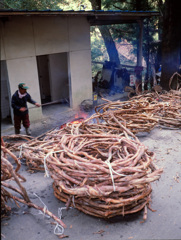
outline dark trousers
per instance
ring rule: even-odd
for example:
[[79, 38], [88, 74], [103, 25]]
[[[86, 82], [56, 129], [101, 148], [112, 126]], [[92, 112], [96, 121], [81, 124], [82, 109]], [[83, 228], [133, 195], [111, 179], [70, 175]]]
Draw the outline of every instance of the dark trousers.
[[29, 118], [29, 114], [24, 114], [26, 115], [20, 116], [14, 115], [14, 125], [15, 129], [21, 129], [21, 122], [22, 122], [24, 127], [27, 128], [29, 128], [30, 124]]

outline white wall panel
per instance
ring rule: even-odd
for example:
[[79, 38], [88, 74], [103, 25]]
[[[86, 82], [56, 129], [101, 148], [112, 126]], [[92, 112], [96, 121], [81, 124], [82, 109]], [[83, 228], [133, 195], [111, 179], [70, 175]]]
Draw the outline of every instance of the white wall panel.
[[90, 26], [86, 18], [84, 17], [69, 17], [69, 31], [70, 51], [85, 50], [90, 49]]
[[[36, 58], [34, 57], [30, 57], [28, 58], [24, 58], [12, 60], [7, 60], [7, 67], [9, 78], [11, 92], [11, 96], [18, 89], [18, 85], [20, 82], [24, 82], [29, 87], [28, 91], [33, 99], [38, 102], [41, 103], [40, 97], [40, 93], [38, 76]], [[42, 109], [37, 107], [38, 108], [30, 109], [30, 120], [37, 120], [41, 118], [42, 114]], [[29, 104], [28, 103], [29, 107], [31, 107], [35, 105]]]
[[35, 39], [36, 55], [52, 54], [54, 53], [67, 52], [69, 48], [68, 45], [68, 36], [67, 17], [57, 17], [53, 16], [51, 17], [34, 17], [33, 20]]
[[4, 23], [3, 31], [4, 37], [4, 48], [6, 55], [6, 59], [11, 59], [20, 58], [24, 57], [35, 56], [35, 52], [33, 34], [32, 21], [31, 17], [23, 17], [19, 16], [14, 18], [9, 18], [9, 20]]
[[70, 82], [71, 80], [70, 87], [70, 101], [71, 107], [76, 108], [83, 100], [88, 99], [92, 99], [92, 81], [91, 62], [91, 51], [89, 50], [83, 50], [85, 51], [81, 51], [71, 52], [69, 56], [70, 65], [71, 77]]

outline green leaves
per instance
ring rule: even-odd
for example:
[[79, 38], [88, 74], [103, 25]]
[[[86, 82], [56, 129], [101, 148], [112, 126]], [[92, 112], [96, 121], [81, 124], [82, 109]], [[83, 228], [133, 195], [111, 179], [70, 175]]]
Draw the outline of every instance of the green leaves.
[[4, 8], [8, 9], [25, 10], [45, 10], [49, 9], [53, 10], [60, 9], [59, 5], [58, 5], [60, 1], [58, 0], [37, 0], [39, 1], [35, 0], [4, 0], [3, 4], [4, 6]]

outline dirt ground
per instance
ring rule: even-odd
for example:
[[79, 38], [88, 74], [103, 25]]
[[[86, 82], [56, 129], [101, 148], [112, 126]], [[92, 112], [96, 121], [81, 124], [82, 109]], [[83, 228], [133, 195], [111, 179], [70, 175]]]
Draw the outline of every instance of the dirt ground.
[[[163, 173], [159, 181], [152, 183], [152, 202], [151, 207], [157, 212], [148, 211], [147, 219], [144, 223], [140, 223], [143, 217], [143, 211], [123, 217], [119, 216], [109, 220], [101, 219], [87, 215], [79, 211], [75, 208], [71, 208], [67, 212], [64, 208], [65, 204], [54, 197], [52, 185], [52, 179], [45, 177], [44, 172], [29, 172], [26, 165], [22, 164], [20, 174], [24, 176], [27, 181], [22, 185], [25, 187], [30, 198], [34, 203], [42, 207], [46, 206], [52, 213], [58, 216], [58, 208], [62, 213], [61, 217], [67, 228], [63, 231], [69, 240], [97, 240], [102, 239], [106, 240], [117, 239], [181, 239], [181, 130], [170, 130], [157, 127], [149, 133], [139, 134], [139, 139], [152, 151], [156, 153], [155, 163], [159, 168], [163, 168]], [[39, 213], [39, 211], [21, 204], [19, 209], [14, 203], [11, 203], [12, 209], [11, 214], [6, 218], [1, 220], [1, 227], [2, 239], [9, 240], [50, 240], [58, 239], [56, 226], [53, 220]], [[32, 124], [32, 135], [37, 136], [47, 131], [68, 119], [73, 118], [75, 113], [71, 111], [61, 116], [52, 116], [38, 123]], [[6, 134], [13, 134], [12, 130]]]

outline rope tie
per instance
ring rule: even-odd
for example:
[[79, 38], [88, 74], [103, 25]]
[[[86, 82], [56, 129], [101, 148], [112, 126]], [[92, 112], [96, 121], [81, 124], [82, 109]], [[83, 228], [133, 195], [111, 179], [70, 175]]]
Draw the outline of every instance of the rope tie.
[[49, 174], [48, 169], [46, 164], [46, 160], [49, 155], [55, 153], [61, 152], [64, 150], [61, 150], [57, 151], [53, 151], [48, 153], [44, 158], [44, 165], [45, 173], [45, 177], [49, 177]]
[[[55, 229], [54, 230], [54, 234], [57, 235], [62, 235], [64, 233], [64, 229], [61, 225], [57, 223]], [[62, 208], [58, 208], [58, 216], [61, 221], [62, 215], [62, 210], [67, 208], [65, 207], [60, 207]]]
[[22, 144], [22, 145], [18, 147], [20, 149], [19, 158], [19, 160], [22, 156], [22, 151], [23, 147], [27, 144], [26, 143]]
[[[58, 223], [57, 223], [54, 230], [54, 234], [57, 235], [62, 235], [64, 233], [64, 229], [63, 226], [62, 226]], [[48, 212], [48, 208], [47, 207], [41, 199], [36, 193], [33, 193], [41, 202], [44, 206], [44, 210], [43, 208], [44, 213], [41, 213], [43, 212], [39, 210], [39, 213], [37, 214], [42, 214], [48, 218], [49, 218], [51, 217], [45, 214], [46, 209]], [[61, 207], [63, 208], [58, 208], [58, 217], [61, 221], [62, 215], [62, 210], [67, 208], [65, 207]]]
[[110, 162], [110, 158], [109, 158], [104, 162], [108, 165], [110, 172], [111, 178], [112, 180], [114, 193], [116, 191], [115, 186], [113, 174], [114, 173], [120, 176], [127, 176], [125, 174], [121, 174], [116, 172], [112, 167]]
[[[54, 230], [54, 234], [57, 235], [62, 235], [64, 233], [64, 229], [61, 225], [57, 223]], [[60, 207], [62, 208], [58, 208], [58, 216], [61, 221], [62, 215], [62, 210], [67, 208], [65, 207]]]
[[76, 208], [74, 198], [75, 198], [73, 194], [72, 200], [74, 208]]
[[41, 199], [36, 193], [33, 193], [41, 202], [44, 206], [43, 211], [45, 213], [41, 213], [43, 212], [39, 210], [39, 213], [37, 214], [43, 214], [45, 218], [45, 216], [48, 218], [50, 218], [50, 216], [46, 215], [48, 216], [46, 216], [45, 211], [48, 210], [47, 206], [45, 204]]

